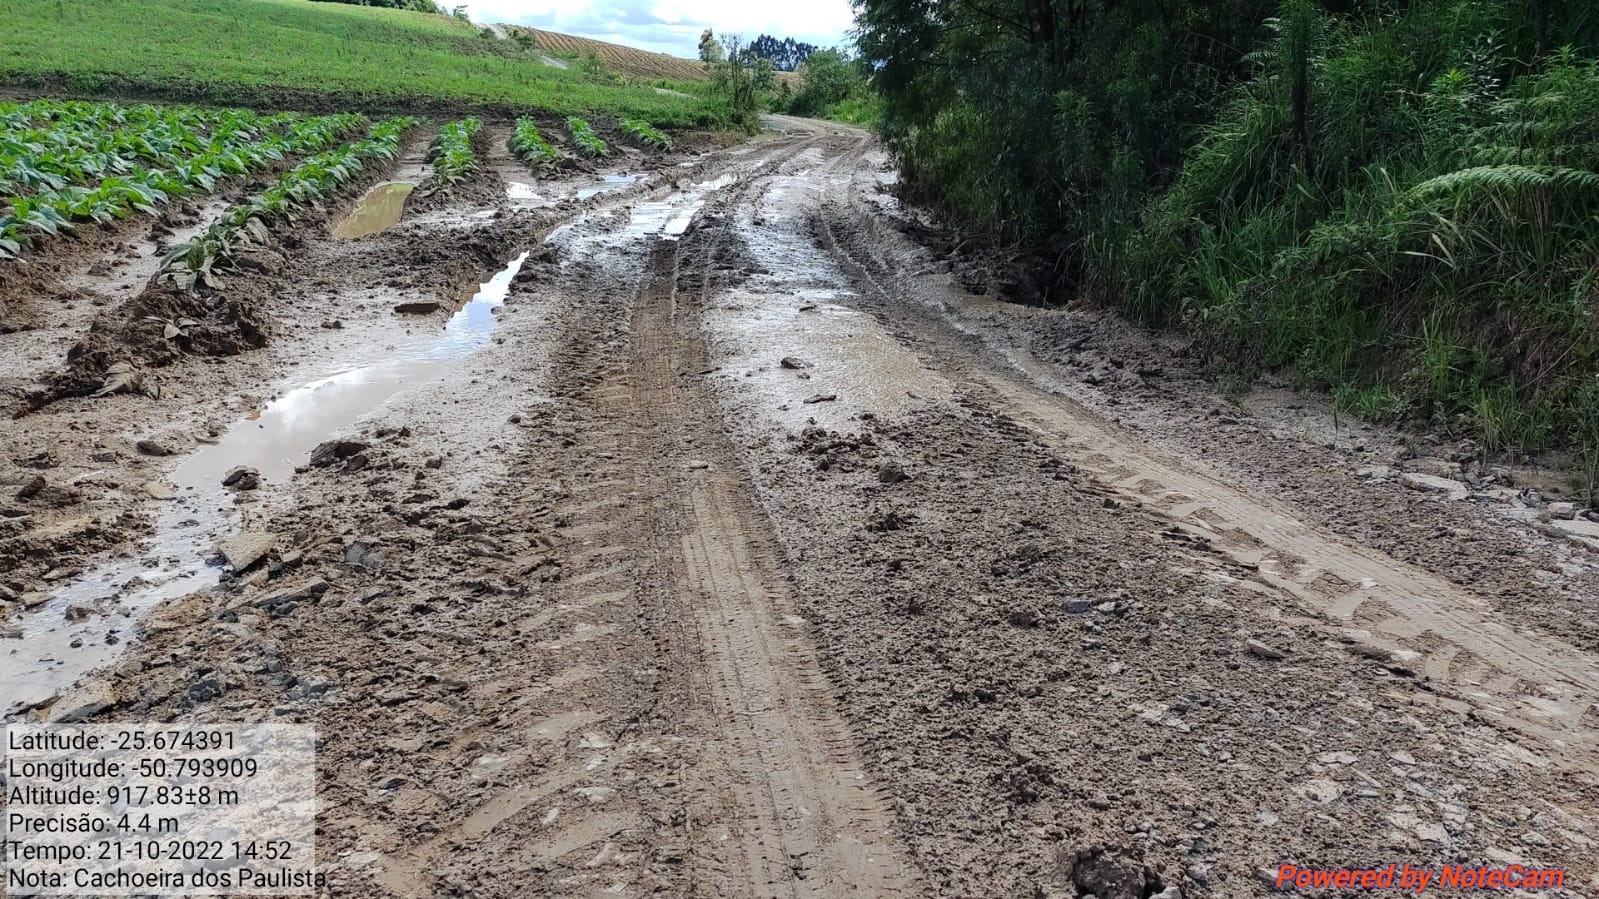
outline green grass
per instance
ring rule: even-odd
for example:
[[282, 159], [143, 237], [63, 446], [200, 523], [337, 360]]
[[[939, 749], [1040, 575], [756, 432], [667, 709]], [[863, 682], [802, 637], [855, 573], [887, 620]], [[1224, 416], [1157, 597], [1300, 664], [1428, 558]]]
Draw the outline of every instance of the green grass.
[[8, 0], [0, 5], [0, 82], [22, 86], [54, 86], [77, 92], [138, 91], [161, 97], [255, 106], [323, 106], [334, 103], [367, 110], [460, 104], [498, 112], [543, 111], [560, 115], [588, 114], [641, 119], [665, 128], [711, 123], [716, 117], [705, 99], [661, 94], [649, 86], [618, 84], [611, 77], [544, 65], [515, 42], [485, 38], [471, 25], [447, 17], [383, 8], [292, 0]]

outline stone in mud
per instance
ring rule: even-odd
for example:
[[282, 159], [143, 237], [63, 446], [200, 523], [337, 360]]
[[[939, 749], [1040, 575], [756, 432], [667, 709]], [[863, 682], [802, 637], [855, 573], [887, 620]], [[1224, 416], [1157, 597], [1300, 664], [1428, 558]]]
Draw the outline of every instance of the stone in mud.
[[113, 364], [108, 368], [100, 389], [91, 396], [95, 398], [121, 393], [142, 393], [153, 395], [152, 391], [146, 389], [142, 373], [135, 369], [128, 362], [119, 362]]
[[1551, 502], [1545, 507], [1544, 514], [1549, 520], [1557, 520], [1570, 521], [1576, 519], [1577, 509], [1576, 504], [1571, 502]]
[[372, 537], [357, 537], [347, 548], [345, 554], [345, 563], [353, 566], [372, 569], [378, 568], [382, 561], [382, 553], [377, 539]]
[[219, 550], [234, 572], [241, 572], [265, 557], [271, 549], [276, 538], [273, 533], [254, 531], [244, 531], [220, 544]]
[[817, 394], [808, 398], [803, 401], [804, 404], [816, 404], [826, 402], [832, 402], [837, 400], [837, 394]]
[[147, 438], [138, 441], [135, 445], [136, 449], [142, 454], [150, 456], [161, 457], [174, 455], [174, 450], [167, 444], [159, 439]]
[[1036, 611], [1029, 609], [1016, 609], [1009, 612], [1006, 619], [1011, 625], [1026, 628], [1036, 628], [1039, 624], [1041, 619]]
[[1407, 488], [1428, 493], [1456, 496], [1463, 498], [1468, 491], [1464, 484], [1451, 478], [1446, 478], [1433, 475], [1411, 472], [1407, 472], [1400, 476], [1400, 483]]
[[222, 481], [222, 485], [241, 491], [256, 490], [260, 484], [259, 472], [254, 468], [246, 466], [236, 466], [227, 472]]
[[1091, 600], [1080, 598], [1066, 600], [1065, 607], [1067, 612], [1071, 614], [1085, 614], [1093, 610], [1094, 604]]
[[795, 370], [810, 368], [810, 363], [797, 357], [788, 356], [781, 358], [780, 364], [783, 369]]
[[53, 703], [44, 720], [48, 723], [65, 723], [82, 721], [116, 706], [117, 696], [109, 684], [103, 681], [93, 680], [82, 684]]
[[23, 500], [31, 498], [42, 492], [47, 487], [47, 482], [43, 475], [36, 475], [28, 480], [16, 494], [16, 499]]
[[343, 329], [342, 321], [335, 319], [322, 321], [321, 325], [322, 329], [337, 330]]
[[443, 305], [437, 301], [414, 301], [396, 304], [393, 308], [394, 312], [401, 314], [431, 314], [437, 312]]
[[313, 449], [310, 456], [310, 464], [314, 467], [327, 467], [338, 461], [350, 459], [368, 449], [368, 444], [359, 441], [347, 440], [330, 440], [320, 444]]
[[315, 578], [296, 587], [279, 591], [254, 602], [253, 605], [271, 611], [278, 610], [295, 603], [319, 598], [330, 589], [330, 584], [325, 579]]
[[1067, 858], [1066, 879], [1077, 895], [1099, 899], [1142, 899], [1159, 891], [1163, 886], [1138, 858], [1131, 857], [1131, 851], [1114, 847], [1093, 847], [1077, 851]]
[[149, 481], [142, 485], [142, 489], [149, 497], [159, 500], [169, 500], [175, 498], [176, 490], [168, 483], [157, 481]]
[[896, 463], [889, 461], [882, 464], [878, 471], [878, 480], [885, 484], [893, 484], [904, 481], [907, 477], [901, 466]]
[[234, 266], [242, 270], [254, 271], [267, 274], [274, 274], [281, 270], [286, 263], [286, 259], [280, 254], [268, 249], [258, 249], [234, 255], [232, 261]]
[[1286, 658], [1284, 653], [1258, 640], [1251, 639], [1246, 641], [1246, 646], [1250, 653], [1258, 657], [1269, 660], [1280, 660]]

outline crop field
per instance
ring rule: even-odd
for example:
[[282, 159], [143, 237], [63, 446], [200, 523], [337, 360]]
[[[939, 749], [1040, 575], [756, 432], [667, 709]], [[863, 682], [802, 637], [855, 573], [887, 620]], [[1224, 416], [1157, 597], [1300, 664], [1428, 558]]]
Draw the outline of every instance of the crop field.
[[506, 25], [508, 29], [530, 33], [542, 49], [552, 53], [577, 57], [596, 56], [606, 68], [630, 77], [642, 79], [664, 79], [691, 82], [707, 80], [708, 76], [703, 65], [697, 61], [642, 50], [617, 44], [538, 29]]
[[217, 263], [229, 261], [237, 251], [268, 240], [270, 223], [289, 220], [296, 209], [330, 199], [341, 186], [354, 179], [367, 162], [393, 160], [403, 131], [415, 124], [415, 120], [401, 117], [386, 120], [375, 125], [367, 139], [307, 158], [282, 176], [270, 188], [243, 203], [230, 207], [221, 217], [196, 238], [178, 246], [162, 261], [167, 277], [183, 288], [222, 286], [214, 271]]
[[[0, 83], [70, 90], [75, 93], [134, 92], [166, 99], [269, 108], [306, 108], [384, 112], [397, 108], [441, 109], [457, 103], [496, 113], [530, 111], [639, 118], [665, 128], [709, 123], [715, 118], [703, 98], [615, 82], [610, 75], [544, 64], [539, 54], [448, 17], [401, 10], [295, 0], [112, 0], [67, 4], [46, 0], [9, 0], [0, 6]], [[691, 74], [673, 77], [698, 77], [699, 64], [679, 59]]]
[[42, 100], [23, 104], [0, 104], [0, 205], [0, 260], [19, 256], [40, 241], [88, 223], [108, 224], [133, 212], [154, 212], [156, 207], [176, 199], [211, 192], [223, 178], [247, 174], [292, 155], [318, 151], [335, 144], [361, 122], [361, 116], [346, 114], [310, 118], [288, 113], [265, 116], [246, 111]]

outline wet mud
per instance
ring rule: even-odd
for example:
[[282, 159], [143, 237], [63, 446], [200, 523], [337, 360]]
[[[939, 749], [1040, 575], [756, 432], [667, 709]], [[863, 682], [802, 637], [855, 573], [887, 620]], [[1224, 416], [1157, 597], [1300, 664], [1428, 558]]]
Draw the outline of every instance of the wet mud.
[[[47, 717], [84, 695], [110, 698], [106, 719], [288, 720], [319, 727], [319, 857], [338, 896], [897, 896], [1184, 897], [1263, 895], [1277, 863], [1522, 864], [1568, 868], [1572, 896], [1594, 881], [1599, 800], [1594, 643], [1585, 637], [1599, 561], [1545, 504], [1529, 515], [1441, 448], [1400, 456], [1404, 435], [1321, 428], [1314, 397], [1231, 404], [1165, 339], [1093, 312], [1018, 307], [971, 293], [890, 192], [893, 178], [871, 137], [843, 126], [775, 119], [776, 138], [654, 166], [532, 177], [497, 159], [468, 190], [363, 237], [341, 240], [326, 221], [282, 238], [282, 268], [239, 272], [219, 299], [249, 307], [267, 341], [229, 356], [183, 347], [157, 366], [135, 327], [96, 332], [105, 367], [137, 357], [144, 390], [62, 397], [8, 423], [0, 476], [0, 553], [7, 553], [0, 686], [26, 716]], [[382, 179], [420, 182], [426, 173], [405, 158]]]

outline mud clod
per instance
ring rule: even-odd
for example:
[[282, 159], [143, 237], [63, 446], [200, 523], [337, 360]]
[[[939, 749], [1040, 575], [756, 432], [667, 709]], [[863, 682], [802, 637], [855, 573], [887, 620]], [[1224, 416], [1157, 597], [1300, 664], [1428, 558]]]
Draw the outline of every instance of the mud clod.
[[309, 463], [313, 468], [328, 467], [340, 461], [350, 460], [360, 455], [369, 448], [369, 444], [359, 441], [338, 439], [324, 442], [316, 446], [311, 452]]
[[411, 301], [394, 305], [393, 309], [397, 314], [418, 315], [424, 315], [438, 312], [442, 307], [442, 303], [435, 301]]
[[222, 485], [241, 491], [257, 490], [261, 483], [259, 471], [253, 467], [243, 466], [237, 466], [227, 471], [222, 480]]
[[234, 572], [242, 572], [257, 563], [271, 551], [276, 540], [276, 535], [268, 532], [256, 531], [243, 531], [219, 545], [219, 551]]

